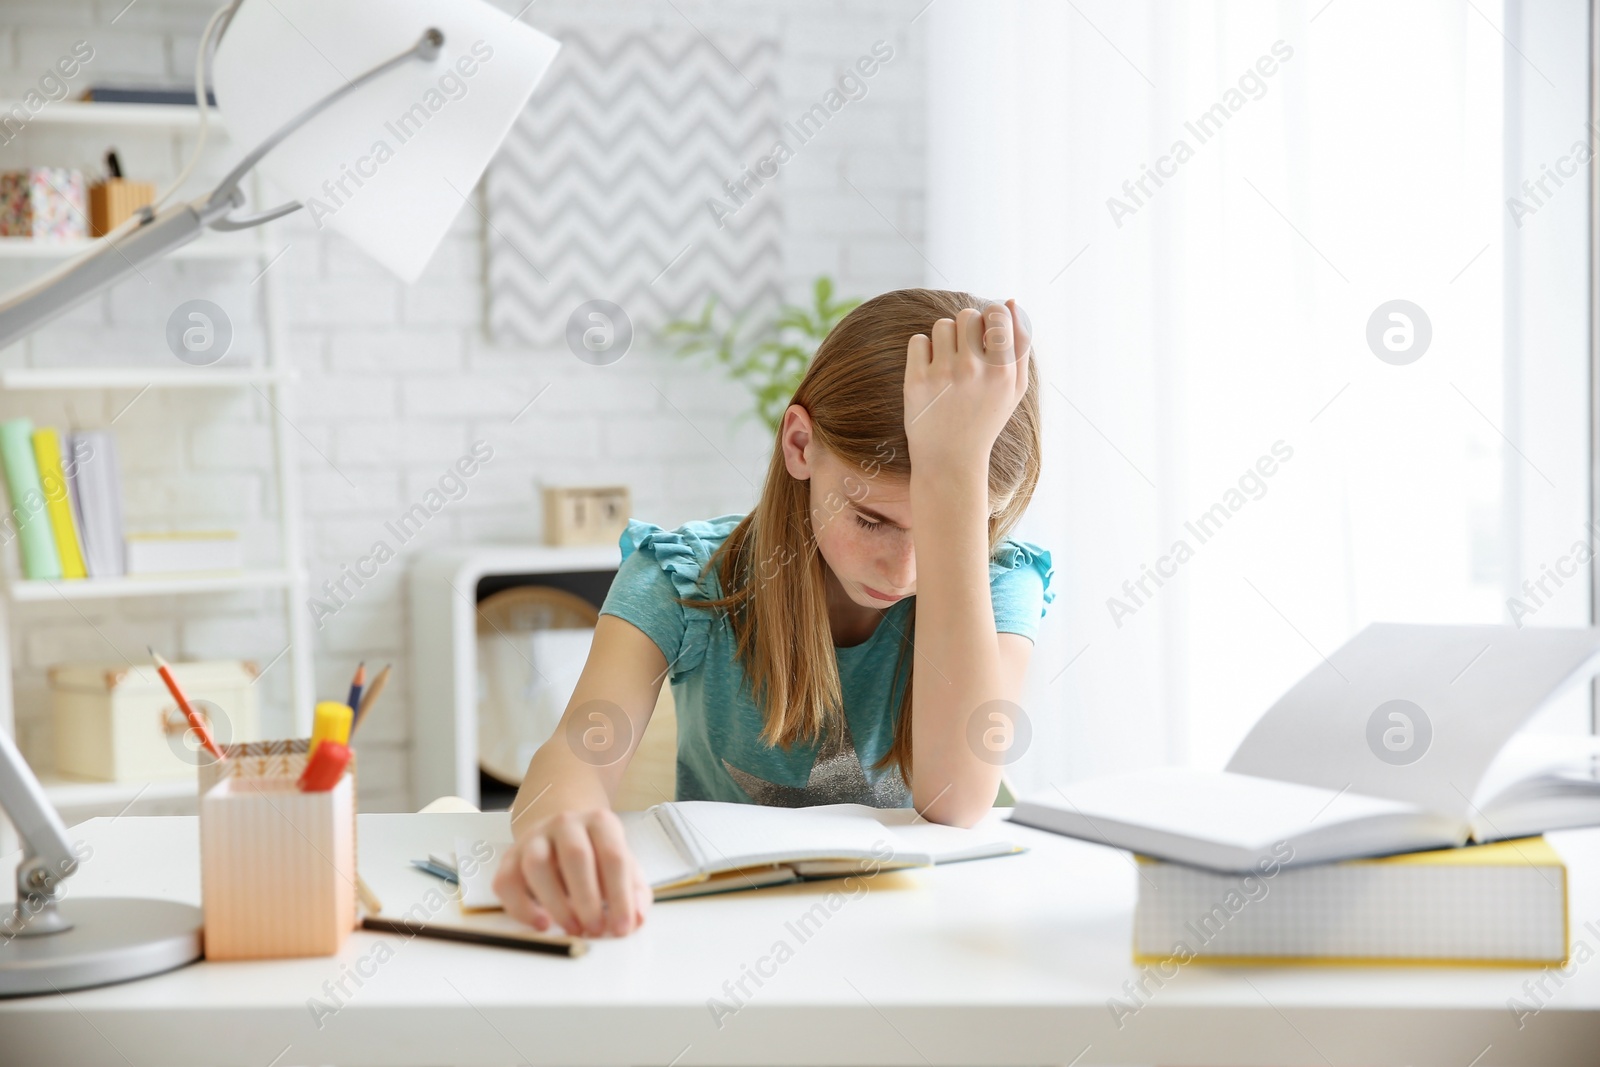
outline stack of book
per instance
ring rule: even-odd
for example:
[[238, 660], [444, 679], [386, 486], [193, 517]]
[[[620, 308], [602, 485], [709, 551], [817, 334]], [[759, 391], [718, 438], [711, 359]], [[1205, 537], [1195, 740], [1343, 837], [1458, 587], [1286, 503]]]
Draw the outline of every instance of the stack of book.
[[53, 428], [35, 428], [27, 418], [0, 422], [0, 459], [10, 500], [10, 511], [0, 523], [0, 542], [18, 542], [22, 573], [26, 579], [72, 579], [114, 577], [124, 574], [122, 496], [114, 436], [105, 431], [69, 432], [64, 437]]
[[1532, 733], [1522, 727], [1560, 691], [1591, 677], [1600, 661], [1600, 629], [1374, 624], [1322, 662], [1265, 713], [1221, 772], [1161, 767], [1075, 783], [1020, 802], [1012, 816], [1019, 823], [1133, 851], [1139, 857], [1134, 959], [1169, 968], [1187, 962], [1562, 965], [1569, 955], [1567, 868], [1544, 832], [1600, 825], [1600, 739]]
[[0, 521], [0, 545], [17, 541], [24, 579], [81, 579], [238, 569], [242, 554], [237, 534], [232, 530], [125, 532], [121, 480], [115, 439], [109, 431], [60, 432], [51, 428], [35, 428], [27, 418], [0, 422], [0, 465], [9, 496], [10, 510]]

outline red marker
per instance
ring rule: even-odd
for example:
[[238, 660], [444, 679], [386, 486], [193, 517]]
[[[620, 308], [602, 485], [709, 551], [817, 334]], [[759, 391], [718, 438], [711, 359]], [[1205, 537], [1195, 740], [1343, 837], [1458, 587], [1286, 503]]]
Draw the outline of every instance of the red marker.
[[226, 759], [225, 755], [215, 742], [205, 721], [193, 707], [177, 683], [167, 662], [147, 645], [158, 672], [187, 720], [191, 729], [196, 733], [202, 744], [217, 760]]
[[337, 785], [351, 759], [352, 753], [347, 745], [332, 740], [323, 740], [317, 746], [297, 783], [299, 790], [307, 792], [329, 791]]

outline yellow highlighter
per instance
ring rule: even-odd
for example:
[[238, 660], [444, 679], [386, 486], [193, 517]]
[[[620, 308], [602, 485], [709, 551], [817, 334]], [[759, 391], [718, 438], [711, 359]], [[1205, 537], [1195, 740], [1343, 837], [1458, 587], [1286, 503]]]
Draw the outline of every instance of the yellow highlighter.
[[346, 704], [332, 701], [318, 702], [315, 707], [313, 731], [308, 752], [308, 760], [315, 752], [321, 741], [328, 740], [348, 745], [353, 715], [352, 709]]

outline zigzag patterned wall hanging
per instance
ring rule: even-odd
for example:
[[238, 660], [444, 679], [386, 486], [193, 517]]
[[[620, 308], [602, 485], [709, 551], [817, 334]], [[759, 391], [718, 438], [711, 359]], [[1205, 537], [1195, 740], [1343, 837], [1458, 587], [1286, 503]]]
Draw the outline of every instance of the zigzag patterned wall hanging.
[[[564, 48], [488, 172], [488, 331], [497, 343], [560, 347], [568, 315], [588, 299], [610, 300], [632, 318], [636, 337], [646, 337], [669, 318], [698, 312], [708, 295], [737, 312], [776, 300], [781, 291], [780, 202], [772, 181], [752, 185], [745, 168], [770, 152], [779, 129], [776, 80], [777, 42], [772, 38], [717, 36], [714, 43], [693, 30], [619, 33], [586, 28], [556, 34]], [[737, 207], [729, 213], [731, 181], [742, 186]]]

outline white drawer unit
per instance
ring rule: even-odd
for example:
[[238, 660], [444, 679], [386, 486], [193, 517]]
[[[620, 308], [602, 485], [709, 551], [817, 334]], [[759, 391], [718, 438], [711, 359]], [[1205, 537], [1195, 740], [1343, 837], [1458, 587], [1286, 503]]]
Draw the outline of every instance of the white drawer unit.
[[477, 602], [480, 582], [515, 578], [511, 584], [538, 584], [553, 577], [615, 572], [621, 558], [617, 545], [584, 547], [520, 546], [515, 545], [459, 547], [419, 553], [410, 567], [412, 724], [410, 789], [416, 807], [444, 795], [457, 795], [477, 804], [479, 800], [479, 736], [478, 719]]

